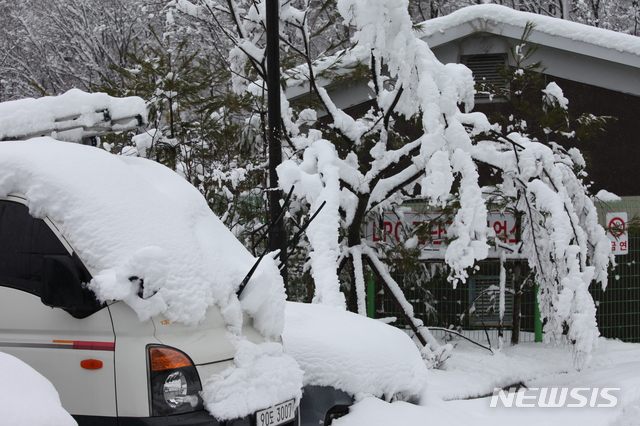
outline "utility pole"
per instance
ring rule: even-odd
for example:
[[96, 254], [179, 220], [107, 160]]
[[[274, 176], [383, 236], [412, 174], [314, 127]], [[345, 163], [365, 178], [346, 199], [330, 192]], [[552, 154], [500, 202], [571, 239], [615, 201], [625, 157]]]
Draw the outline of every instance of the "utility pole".
[[281, 196], [276, 168], [282, 161], [281, 138], [280, 73], [279, 48], [279, 0], [266, 0], [266, 29], [267, 79], [268, 101], [268, 133], [269, 155], [269, 208], [271, 220], [279, 218], [269, 234], [269, 251], [280, 250], [280, 259], [283, 264], [281, 271], [286, 290], [288, 288], [288, 273], [286, 265], [287, 239], [284, 227], [284, 219], [280, 212], [284, 206], [280, 206]]

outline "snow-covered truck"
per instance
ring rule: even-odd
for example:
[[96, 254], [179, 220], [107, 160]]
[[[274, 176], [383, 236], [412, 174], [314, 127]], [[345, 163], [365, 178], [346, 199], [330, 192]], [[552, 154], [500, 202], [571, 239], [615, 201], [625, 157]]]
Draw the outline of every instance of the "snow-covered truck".
[[256, 260], [214, 215], [198, 191], [173, 171], [146, 159], [112, 155], [102, 149], [41, 137], [29, 140], [0, 142], [0, 350], [21, 359], [50, 380], [60, 394], [62, 405], [82, 425], [297, 425], [303, 373], [293, 359], [284, 353], [280, 338], [284, 323], [285, 290], [274, 259], [265, 257], [239, 297], [236, 290]]

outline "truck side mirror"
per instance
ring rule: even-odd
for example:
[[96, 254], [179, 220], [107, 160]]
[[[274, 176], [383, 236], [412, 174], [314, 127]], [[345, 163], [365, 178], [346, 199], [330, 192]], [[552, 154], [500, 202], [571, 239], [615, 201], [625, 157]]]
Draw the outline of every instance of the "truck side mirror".
[[83, 318], [89, 316], [97, 310], [98, 303], [90, 290], [83, 288], [78, 269], [71, 258], [67, 256], [52, 255], [44, 257], [44, 271], [42, 281], [41, 300], [44, 305], [56, 308], [62, 308], [76, 318]]

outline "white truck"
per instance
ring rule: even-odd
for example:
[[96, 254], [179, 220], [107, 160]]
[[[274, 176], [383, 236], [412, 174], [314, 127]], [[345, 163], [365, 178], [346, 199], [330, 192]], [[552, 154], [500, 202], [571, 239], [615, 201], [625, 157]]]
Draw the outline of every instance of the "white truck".
[[278, 334], [282, 330], [285, 294], [275, 263], [265, 259], [240, 298], [236, 295], [238, 285], [255, 260], [207, 207], [197, 190], [168, 168], [147, 160], [113, 155], [100, 149], [46, 138], [0, 142], [0, 349], [26, 362], [52, 382], [60, 394], [62, 405], [82, 425], [297, 425], [302, 373], [295, 362], [282, 352]]

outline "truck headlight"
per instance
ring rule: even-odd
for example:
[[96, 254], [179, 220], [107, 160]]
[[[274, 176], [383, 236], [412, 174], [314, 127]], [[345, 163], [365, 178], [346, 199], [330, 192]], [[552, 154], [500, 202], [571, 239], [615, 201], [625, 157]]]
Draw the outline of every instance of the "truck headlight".
[[163, 395], [166, 403], [172, 408], [176, 408], [182, 405], [185, 401], [185, 397], [187, 397], [188, 388], [186, 379], [184, 375], [181, 371], [177, 371], [170, 374], [166, 379], [163, 386]]
[[185, 413], [203, 409], [203, 404], [199, 394], [202, 388], [199, 376], [193, 363], [187, 355], [177, 349], [165, 346], [149, 345], [148, 350], [148, 358], [151, 416], [160, 416]]

